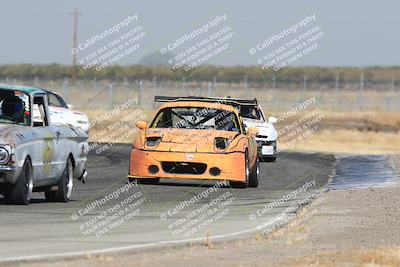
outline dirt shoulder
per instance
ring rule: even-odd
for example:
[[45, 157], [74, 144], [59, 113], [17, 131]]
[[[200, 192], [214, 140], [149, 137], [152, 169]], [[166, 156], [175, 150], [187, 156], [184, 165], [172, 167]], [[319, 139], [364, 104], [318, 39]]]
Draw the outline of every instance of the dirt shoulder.
[[[337, 191], [330, 191], [322, 195], [312, 203], [304, 208], [297, 218], [284, 228], [278, 229], [266, 236], [258, 235], [248, 239], [219, 243], [206, 242], [202, 245], [195, 245], [178, 248], [168, 248], [117, 254], [97, 256], [88, 256], [83, 258], [53, 262], [44, 262], [30, 263], [29, 266], [176, 266], [276, 266], [280, 265], [293, 266], [371, 266], [400, 266], [400, 187], [360, 189]], [[396, 157], [394, 162], [398, 167], [400, 157]], [[26, 266], [23, 262], [20, 266]]]

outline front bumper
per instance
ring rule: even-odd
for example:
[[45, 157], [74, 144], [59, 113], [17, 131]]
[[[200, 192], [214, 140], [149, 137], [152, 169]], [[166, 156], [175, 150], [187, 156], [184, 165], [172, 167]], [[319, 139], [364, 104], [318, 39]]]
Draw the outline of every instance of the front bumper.
[[271, 141], [263, 139], [257, 139], [256, 137], [256, 142], [258, 143], [259, 149], [259, 156], [262, 157], [275, 157], [277, 154], [277, 148], [276, 141]]
[[13, 171], [12, 172], [16, 171], [17, 168], [14, 166], [10, 166], [0, 165], [0, 172], [7, 171], [5, 172], [9, 171]]
[[16, 166], [0, 165], [0, 183], [9, 183], [13, 184], [16, 182], [18, 175], [18, 169]]
[[[196, 152], [192, 153], [139, 150], [134, 148], [131, 152], [129, 178], [159, 178], [205, 180], [221, 180], [245, 182], [245, 162], [244, 153], [239, 152], [229, 153], [200, 153]], [[218, 168], [220, 171], [218, 175], [212, 175], [213, 171], [212, 168]], [[176, 168], [170, 168], [169, 165], [176, 163]], [[197, 168], [194, 172], [198, 173], [190, 173], [191, 169]], [[202, 169], [196, 167], [202, 165]], [[154, 169], [159, 169], [155, 173]]]

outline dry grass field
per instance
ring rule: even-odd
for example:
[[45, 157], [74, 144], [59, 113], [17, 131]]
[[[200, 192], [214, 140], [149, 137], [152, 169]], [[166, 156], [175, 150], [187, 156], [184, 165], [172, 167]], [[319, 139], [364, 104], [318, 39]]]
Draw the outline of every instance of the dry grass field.
[[373, 111], [361, 112], [336, 112], [322, 111], [324, 118], [319, 122], [317, 132], [297, 143], [290, 149], [299, 150], [305, 150], [325, 152], [344, 153], [369, 154], [400, 154], [400, 113], [394, 112]]
[[[400, 154], [400, 113], [392, 112], [375, 111], [361, 112], [339, 112], [321, 111], [324, 117], [321, 121], [317, 123], [318, 129], [316, 132], [284, 149], [296, 150], [325, 152], [344, 153], [373, 154]], [[94, 125], [90, 131], [90, 140], [94, 142], [114, 142], [117, 137], [118, 142], [131, 143], [136, 132], [135, 122], [141, 118], [150, 121], [154, 115], [155, 111], [150, 109], [131, 109], [120, 112], [118, 116], [113, 116], [108, 120]], [[83, 109], [92, 120], [110, 111], [99, 108], [93, 109]], [[278, 131], [302, 116], [300, 114], [280, 122], [276, 126]], [[116, 133], [114, 127], [119, 124], [123, 124], [127, 128], [122, 132]], [[270, 114], [278, 117], [282, 113], [277, 112]]]
[[299, 257], [293, 261], [287, 262], [287, 266], [296, 266], [300, 267], [307, 266], [316, 266], [320, 267], [337, 266], [371, 266], [369, 267], [378, 266], [392, 266], [390, 267], [400, 266], [400, 247], [383, 247], [372, 250], [365, 250], [355, 249], [350, 251], [330, 252], [322, 253], [314, 256], [304, 257]]

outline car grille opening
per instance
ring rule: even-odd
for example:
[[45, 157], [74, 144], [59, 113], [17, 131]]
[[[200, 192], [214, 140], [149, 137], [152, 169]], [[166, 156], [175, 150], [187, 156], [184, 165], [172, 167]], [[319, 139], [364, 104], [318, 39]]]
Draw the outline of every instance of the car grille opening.
[[259, 146], [274, 146], [276, 145], [276, 141], [268, 141], [258, 140], [255, 142], [257, 142]]
[[266, 145], [271, 146], [275, 146], [276, 145], [276, 141], [266, 141]]
[[186, 174], [202, 174], [206, 171], [207, 167], [207, 165], [202, 163], [184, 162], [167, 162], [165, 161], [161, 163], [163, 171], [167, 173]]

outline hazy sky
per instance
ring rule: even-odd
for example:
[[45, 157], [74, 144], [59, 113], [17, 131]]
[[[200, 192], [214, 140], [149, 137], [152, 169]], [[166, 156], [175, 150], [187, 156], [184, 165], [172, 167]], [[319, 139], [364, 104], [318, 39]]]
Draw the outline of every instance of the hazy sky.
[[147, 37], [143, 40], [139, 50], [121, 60], [121, 64], [135, 64], [145, 55], [156, 51], [182, 35], [206, 23], [216, 16], [226, 14], [228, 18], [227, 24], [231, 26], [235, 33], [228, 50], [213, 58], [210, 63], [221, 65], [248, 65], [255, 64], [255, 59], [249, 55], [249, 49], [266, 38], [285, 29], [309, 15], [316, 14], [316, 24], [323, 28], [324, 35], [315, 51], [295, 62], [295, 65], [339, 66], [400, 65], [400, 14], [400, 1], [320, 1], [234, 1], [222, 0], [180, 1], [175, 0], [163, 1], [143, 1], [115, 0], [111, 1], [87, 0], [25, 0], [1, 0], [2, 15], [0, 16], [1, 34], [0, 64], [19, 63], [38, 63], [42, 64], [53, 63], [71, 64], [72, 59], [70, 51], [72, 47], [72, 16], [68, 15], [76, 5], [83, 14], [79, 19], [78, 40], [82, 41], [116, 24], [129, 15], [138, 14], [139, 23], [147, 33]]

